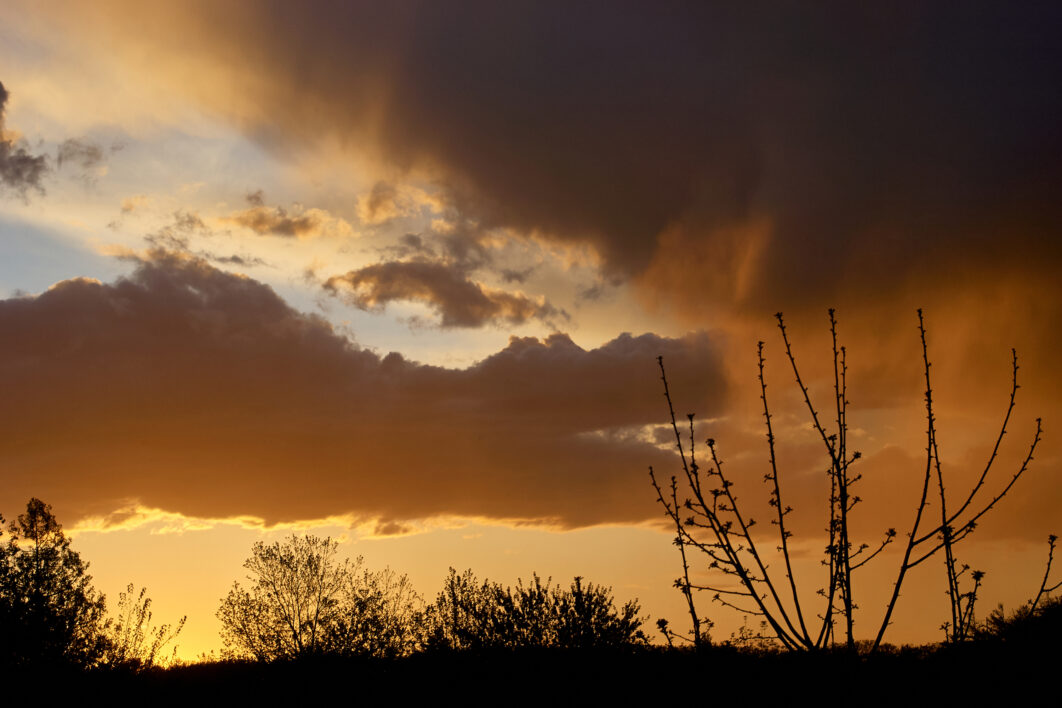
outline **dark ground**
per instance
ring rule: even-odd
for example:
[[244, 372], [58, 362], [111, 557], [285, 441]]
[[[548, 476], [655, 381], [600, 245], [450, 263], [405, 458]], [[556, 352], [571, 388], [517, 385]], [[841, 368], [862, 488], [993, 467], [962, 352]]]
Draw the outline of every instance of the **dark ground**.
[[322, 659], [270, 664], [222, 662], [153, 670], [136, 674], [109, 672], [20, 671], [7, 677], [5, 685], [33, 684], [44, 705], [86, 700], [151, 705], [253, 704], [268, 705], [403, 705], [426, 702], [431, 705], [575, 705], [630, 704], [696, 706], [723, 703], [745, 705], [781, 704], [856, 705], [923, 705], [930, 702], [951, 705], [1058, 705], [1062, 657], [1056, 644], [1014, 646], [1004, 642], [982, 642], [955, 647], [898, 649], [859, 657], [839, 651], [811, 655], [755, 653], [717, 646], [698, 651], [651, 648], [622, 651], [530, 651], [424, 654], [396, 660], [356, 659]]

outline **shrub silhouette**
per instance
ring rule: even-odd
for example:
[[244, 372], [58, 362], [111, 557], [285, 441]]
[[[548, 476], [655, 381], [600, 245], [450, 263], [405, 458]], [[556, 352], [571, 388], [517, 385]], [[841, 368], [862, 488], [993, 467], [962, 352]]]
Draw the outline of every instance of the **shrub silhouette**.
[[136, 672], [149, 669], [159, 664], [173, 664], [176, 660], [177, 645], [173, 646], [169, 657], [163, 657], [162, 651], [175, 640], [182, 630], [187, 616], [181, 618], [175, 626], [167, 624], [156, 626], [152, 624], [151, 598], [146, 595], [146, 588], [142, 588], [135, 595], [134, 584], [129, 582], [126, 591], [119, 594], [115, 616], [105, 624], [106, 646], [101, 661], [106, 667]]
[[[663, 486], [650, 466], [650, 477], [658, 499], [676, 529], [675, 544], [680, 550], [682, 574], [675, 582], [686, 600], [693, 630], [687, 638], [695, 644], [707, 643], [710, 621], [697, 611], [694, 592], [707, 591], [718, 604], [758, 618], [783, 647], [795, 650], [815, 650], [835, 643], [836, 623], [843, 623], [843, 638], [848, 649], [855, 651], [853, 574], [892, 543], [897, 536], [896, 529], [887, 529], [874, 547], [864, 543], [856, 547], [849, 534], [851, 513], [861, 499], [853, 491], [861, 478], [857, 465], [862, 453], [848, 449], [847, 349], [838, 345], [836, 320], [832, 308], [829, 313], [833, 360], [834, 388], [829, 408], [832, 423], [815, 408], [796, 362], [781, 312], [776, 317], [786, 355], [814, 428], [823, 443], [828, 462], [831, 489], [826, 502], [829, 518], [824, 565], [827, 569], [825, 581], [817, 593], [823, 597], [822, 609], [813, 615], [805, 611], [792, 570], [787, 519], [794, 509], [784, 503], [765, 374], [764, 342], [758, 342], [758, 372], [769, 460], [764, 477], [785, 577], [769, 572], [769, 560], [762, 549], [763, 537], [752, 533], [756, 521], [742, 510], [713, 438], [707, 441], [708, 459], [703, 468], [696, 458], [693, 414], [688, 414], [688, 454], [677, 422], [662, 357], [658, 361], [682, 471]], [[1011, 394], [1001, 428], [983, 472], [957, 505], [948, 497], [939, 454], [926, 331], [922, 310], [918, 310], [925, 389], [927, 452], [921, 488], [892, 593], [871, 648], [880, 647], [907, 573], [937, 554], [944, 555], [951, 619], [944, 625], [949, 641], [968, 639], [974, 626], [973, 608], [983, 574], [959, 562], [954, 547], [976, 529], [978, 520], [1003, 498], [1028, 468], [1042, 433], [1040, 418], [1024, 461], [994, 492], [987, 492], [987, 482], [1016, 403], [1018, 362], [1013, 350]], [[723, 580], [700, 584], [691, 581], [691, 555], [702, 554], [709, 568], [723, 575]], [[939, 520], [929, 521], [927, 511], [932, 493], [940, 512]], [[679, 636], [664, 622], [658, 625], [669, 642]], [[961, 586], [968, 572], [974, 588], [964, 591]]]
[[630, 601], [617, 608], [610, 589], [584, 582], [577, 576], [568, 590], [545, 582], [535, 573], [526, 587], [521, 581], [515, 589], [487, 580], [479, 581], [469, 569], [459, 575], [452, 567], [443, 588], [427, 611], [425, 645], [433, 649], [472, 650], [538, 648], [588, 649], [632, 646], [646, 643], [637, 601]]
[[1062, 580], [1049, 586], [1054, 554], [1058, 538], [1055, 534], [1051, 534], [1048, 539], [1048, 555], [1043, 579], [1037, 593], [1033, 599], [1008, 616], [1002, 605], [993, 610], [983, 624], [973, 628], [975, 638], [981, 640], [996, 640], [1005, 642], [1047, 646], [1048, 642], [1055, 643], [1062, 634], [1062, 597], [1051, 597], [1050, 594], [1062, 587]]
[[978, 626], [975, 631], [975, 638], [984, 641], [999, 641], [1012, 645], [1020, 644], [1031, 647], [1056, 647], [1062, 632], [1062, 597], [1054, 597], [1031, 609], [1028, 605], [1008, 615], [1001, 605], [991, 612], [983, 625]]

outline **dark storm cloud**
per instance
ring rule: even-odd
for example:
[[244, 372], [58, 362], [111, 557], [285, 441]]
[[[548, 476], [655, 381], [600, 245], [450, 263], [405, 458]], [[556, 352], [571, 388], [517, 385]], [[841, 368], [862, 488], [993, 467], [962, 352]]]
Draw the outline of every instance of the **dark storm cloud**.
[[[1057, 269], [1062, 208], [1055, 194], [1062, 179], [1062, 64], [1058, 39], [1062, 10], [1057, 4], [955, 3], [908, 4], [505, 2], [277, 3], [182, 5], [163, 26], [180, 23], [225, 70], [270, 76], [243, 94], [212, 96], [241, 107], [255, 137], [285, 150], [331, 135], [376, 148], [392, 166], [432, 168], [455, 206], [486, 228], [500, 225], [596, 245], [612, 274], [638, 274], [650, 265], [682, 258], [695, 288], [656, 276], [643, 281], [648, 288], [675, 298], [730, 300], [767, 308], [829, 297], [840, 291], [877, 294], [927, 267], [989, 270], [1000, 263]], [[134, 8], [123, 6], [128, 42], [153, 42], [153, 52], [180, 61], [169, 36], [144, 36]], [[741, 235], [755, 219], [767, 225], [759, 248], [751, 251]], [[737, 260], [745, 267], [745, 287], [736, 294], [729, 272]]]
[[204, 517], [256, 515], [271, 521], [316, 518], [349, 512], [382, 519], [382, 529], [401, 530], [396, 521], [446, 514], [554, 520], [566, 526], [653, 518], [657, 513], [647, 489], [646, 464], [667, 465], [670, 457], [635, 433], [662, 416], [655, 357], [663, 353], [676, 380], [700, 412], [710, 415], [720, 411], [725, 392], [717, 344], [703, 332], [679, 339], [623, 335], [595, 350], [583, 350], [564, 335], [512, 340], [507, 347], [464, 371], [414, 364], [393, 353], [383, 357], [351, 345], [320, 318], [291, 310], [267, 285], [216, 270], [200, 259], [156, 251], [130, 277], [107, 285], [87, 280], [64, 281], [38, 296], [0, 301], [0, 384], [6, 394], [0, 421], [7, 442], [0, 448], [5, 493], [14, 499], [38, 495], [72, 511], [106, 513], [131, 497], [148, 506]]
[[367, 266], [326, 280], [323, 287], [332, 294], [341, 296], [362, 310], [381, 309], [393, 301], [414, 301], [426, 304], [439, 314], [441, 328], [479, 327], [489, 324], [506, 323], [516, 326], [534, 318], [548, 323], [567, 318], [567, 314], [542, 299], [537, 301], [522, 294], [490, 289], [470, 279], [462, 268], [447, 263], [424, 261], [390, 261]]
[[7, 135], [5, 131], [6, 127], [5, 116], [9, 93], [0, 81], [0, 185], [9, 188], [24, 198], [30, 188], [42, 193], [45, 191], [41, 183], [49, 168], [46, 155], [34, 155]]

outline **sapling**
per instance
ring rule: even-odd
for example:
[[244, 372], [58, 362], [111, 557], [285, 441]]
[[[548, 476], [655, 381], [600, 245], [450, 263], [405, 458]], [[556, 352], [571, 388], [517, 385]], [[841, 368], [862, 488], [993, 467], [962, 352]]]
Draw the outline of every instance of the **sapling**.
[[[784, 580], [772, 574], [763, 549], [764, 535], [752, 533], [757, 521], [742, 510], [714, 439], [706, 440], [710, 460], [703, 467], [697, 462], [693, 413], [688, 416], [688, 453], [676, 416], [662, 356], [658, 362], [682, 471], [663, 486], [650, 466], [650, 477], [658, 499], [676, 529], [675, 543], [681, 552], [682, 574], [674, 583], [683, 594], [693, 628], [689, 638], [677, 633], [665, 622], [658, 625], [668, 642], [681, 637], [698, 644], [706, 643], [709, 620], [697, 611], [695, 592], [708, 592], [715, 603], [758, 618], [785, 649], [814, 650], [839, 643], [834, 631], [839, 617], [843, 624], [844, 645], [850, 650], [856, 649], [854, 629], [855, 602], [853, 587], [853, 574], [884, 551], [899, 535], [890, 527], [874, 545], [852, 543], [851, 514], [861, 499], [853, 490], [863, 477], [852, 469], [863, 455], [848, 447], [847, 350], [838, 344], [835, 310], [829, 310], [833, 368], [832, 423], [826, 423], [817, 410], [797, 364], [781, 312], [776, 317], [785, 352], [814, 428], [828, 458], [830, 490], [826, 503], [829, 518], [823, 565], [827, 568], [826, 581], [817, 594], [823, 598], [820, 612], [808, 613], [794, 575], [787, 519], [794, 509], [784, 502], [765, 373], [765, 343], [757, 343], [758, 378], [769, 456], [764, 477], [784, 571]], [[1011, 397], [996, 443], [980, 477], [954, 511], [948, 512], [947, 489], [939, 456], [926, 331], [922, 311], [918, 311], [924, 375], [927, 428], [926, 463], [914, 516], [883, 618], [871, 646], [876, 650], [881, 644], [908, 572], [940, 552], [944, 554], [951, 611], [949, 639], [965, 639], [974, 624], [974, 605], [984, 574], [958, 562], [954, 546], [973, 532], [979, 519], [1003, 498], [1028, 468], [1042, 433], [1040, 418], [1026, 458], [999, 491], [985, 501], [983, 493], [1013, 411], [1017, 389], [1017, 353], [1013, 352]], [[696, 583], [691, 578], [690, 553], [702, 555], [709, 570], [724, 576], [717, 582]], [[930, 526], [926, 513], [932, 484], [935, 480], [941, 519]], [[968, 571], [974, 589], [963, 592], [959, 585]]]

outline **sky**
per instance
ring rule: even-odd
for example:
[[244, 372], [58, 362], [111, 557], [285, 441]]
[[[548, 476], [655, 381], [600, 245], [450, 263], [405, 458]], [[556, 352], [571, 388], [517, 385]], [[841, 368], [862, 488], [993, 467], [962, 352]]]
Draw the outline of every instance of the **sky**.
[[[656, 357], [663, 356], [678, 415], [696, 413], [698, 443], [714, 438], [750, 508], [767, 507], [767, 450], [755, 352], [761, 340], [800, 579], [811, 603], [822, 581], [827, 463], [787, 361], [774, 313], [781, 312], [815, 405], [827, 407], [833, 380], [828, 308], [835, 308], [847, 356], [850, 435], [864, 456], [854, 531], [872, 545], [887, 528], [910, 529], [925, 464], [925, 386], [916, 310], [924, 307], [941, 455], [951, 498], [962, 501], [990, 457], [1012, 390], [1012, 347], [1019, 361], [1017, 402], [981, 497], [986, 504], [1020, 468], [1041, 417], [1045, 433], [1026, 472], [961, 547], [959, 559], [986, 571], [979, 608], [1016, 607], [1040, 587], [1048, 534], [1062, 529], [1060, 514], [1062, 273], [1062, 58], [1056, 41], [1062, 13], [1054, 3], [844, 3], [412, 2], [11, 2], [0, 32], [0, 490], [0, 511], [10, 521], [32, 495], [49, 502], [110, 598], [130, 582], [147, 586], [160, 622], [189, 615], [179, 654], [187, 659], [221, 648], [213, 614], [255, 542], [308, 532], [341, 538], [343, 553], [406, 573], [429, 600], [452, 565], [507, 584], [535, 573], [566, 584], [576, 574], [640, 601], [646, 614], [682, 625], [678, 554], [647, 474], [679, 472]], [[948, 613], [943, 562], [916, 569], [887, 639], [934, 642]], [[856, 634], [875, 633], [900, 556], [892, 548], [866, 568]], [[723, 640], [743, 619], [705, 597], [701, 603]]]

